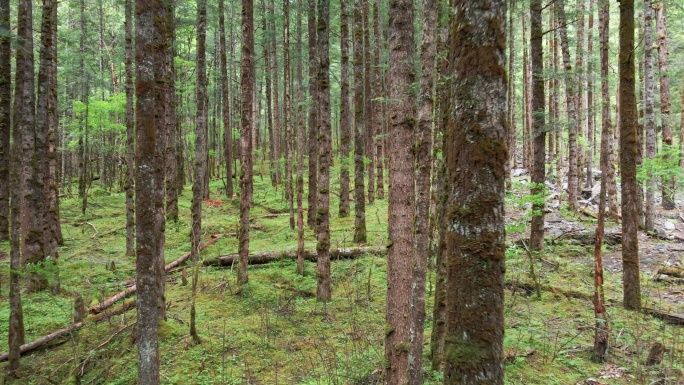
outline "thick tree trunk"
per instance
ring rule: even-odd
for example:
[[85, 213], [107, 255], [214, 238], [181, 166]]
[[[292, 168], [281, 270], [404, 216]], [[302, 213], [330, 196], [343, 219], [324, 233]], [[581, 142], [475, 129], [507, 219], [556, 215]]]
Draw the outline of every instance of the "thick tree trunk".
[[[532, 119], [533, 161], [531, 195], [544, 194], [546, 146], [545, 109], [545, 93], [543, 55], [542, 0], [531, 0], [530, 5], [530, 64], [532, 75], [532, 96], [531, 109]], [[530, 234], [530, 248], [535, 251], [539, 251], [543, 248], [544, 236], [544, 203], [533, 205], [533, 211], [537, 213], [532, 215]]]
[[155, 46], [158, 41], [156, 37], [164, 32], [158, 30], [160, 21], [156, 20], [164, 11], [162, 3], [153, 3], [137, 0], [135, 9], [136, 53], [136, 129], [137, 133], [136, 150], [136, 181], [135, 185], [136, 201], [136, 226], [137, 246], [136, 269], [137, 273], [136, 286], [140, 291], [137, 301], [138, 327], [138, 383], [153, 384], [160, 384], [159, 365], [158, 330], [159, 316], [163, 312], [164, 306], [161, 277], [158, 272], [163, 269], [161, 256], [163, 252], [161, 239], [164, 237], [162, 224], [164, 216], [164, 203], [163, 158], [155, 142], [158, 132], [155, 101], [157, 89], [155, 74], [155, 67], [161, 65], [161, 53]]
[[[43, 167], [43, 181], [45, 202], [44, 211], [44, 226], [43, 239], [44, 255], [57, 267], [57, 246], [61, 241], [61, 229], [59, 215], [59, 197], [56, 170], [56, 138], [57, 120], [56, 109], [57, 105], [56, 58], [57, 4], [52, 0], [44, 0], [41, 31], [40, 67], [38, 81], [38, 100], [36, 112], [36, 131], [41, 133], [45, 139], [45, 146], [35, 150], [45, 154], [43, 163], [38, 167]], [[53, 294], [57, 294], [59, 290], [59, 280], [55, 274], [52, 287]]]
[[339, 215], [340, 218], [348, 217], [350, 213], [350, 191], [349, 158], [351, 134], [350, 117], [349, 92], [349, 13], [348, 0], [340, 0], [340, 41], [341, 59], [340, 64], [341, 68], [340, 85], [340, 178], [340, 192]]
[[174, 0], [166, 0], [163, 2], [166, 10], [166, 18], [165, 22], [166, 32], [163, 59], [163, 99], [165, 105], [164, 126], [164, 139], [165, 145], [163, 149], [165, 177], [165, 196], [166, 218], [175, 222], [178, 222], [178, 206], [179, 186], [177, 174], [177, 142], [176, 127], [177, 121], [176, 110], [175, 65], [174, 67], [175, 49], [175, 27]]
[[317, 301], [326, 302], [331, 299], [330, 274], [330, 223], [329, 206], [330, 168], [332, 161], [330, 102], [329, 70], [330, 66], [329, 51], [329, 0], [318, 0], [317, 37], [318, 66], [317, 81], [317, 103], [319, 108], [318, 141], [318, 164], [319, 168], [317, 190], [318, 197], [316, 211], [317, 252], [318, 256], [317, 267]]
[[445, 384], [503, 384], [503, 304], [505, 244], [504, 211], [505, 181], [505, 163], [507, 159], [505, 122], [506, 118], [505, 30], [506, 0], [455, 1], [451, 46], [452, 82], [451, 112], [445, 149], [447, 170], [447, 183], [451, 186], [446, 210], [447, 274], [445, 372]]
[[[644, 0], [644, 36], [643, 40], [644, 44], [644, 120], [645, 142], [645, 159], [654, 160], [656, 153], [656, 133], [654, 115], [655, 102], [654, 99], [654, 78], [653, 55], [653, 10], [650, 0]], [[644, 213], [645, 219], [645, 230], [649, 232], [654, 231], [655, 213], [655, 200], [654, 192], [655, 182], [651, 173], [644, 182], [646, 188]]]
[[620, 107], [619, 115], [620, 125], [620, 163], [622, 175], [621, 203], [622, 207], [622, 229], [623, 289], [624, 293], [623, 306], [628, 309], [638, 310], [641, 306], [641, 302], [637, 227], [638, 223], [637, 212], [637, 202], [636, 159], [638, 151], [635, 85], [634, 48], [634, 0], [622, 0], [620, 4], [620, 26], [619, 73], [620, 81], [619, 85], [620, 97], [619, 103]]
[[353, 100], [354, 116], [354, 192], [355, 214], [354, 239], [354, 243], [365, 243], [367, 240], [365, 214], [365, 191], [364, 187], [365, 167], [365, 141], [363, 93], [363, 75], [362, 24], [362, 12], [360, 0], [355, 0], [353, 15], [353, 68], [354, 90]]
[[[416, 214], [415, 195], [414, 154], [413, 156], [415, 119], [416, 114], [414, 98], [411, 88], [416, 80], [413, 63], [414, 36], [413, 31], [413, 5], [411, 0], [401, 0], [390, 3], [390, 53], [389, 86], [391, 103], [390, 108], [390, 134], [392, 138], [389, 149], [390, 163], [389, 215], [388, 220], [389, 243], [388, 250], [386, 329], [385, 338], [385, 384], [403, 384], [408, 382], [409, 359], [411, 348], [411, 328], [416, 325], [412, 320], [421, 309], [411, 309], [411, 295], [420, 293], [412, 293], [412, 284], [418, 285], [414, 275], [422, 267], [415, 267], [417, 260], [423, 255], [414, 255], [414, 218]], [[406, 309], [409, 309], [410, 317], [406, 317]], [[422, 355], [411, 359], [422, 360]]]
[[248, 282], [247, 263], [247, 258], [249, 251], [249, 213], [251, 202], [252, 186], [252, 140], [251, 136], [252, 130], [251, 126], [252, 104], [254, 89], [254, 63], [253, 59], [254, 53], [254, 33], [253, 10], [253, 0], [242, 0], [242, 60], [241, 87], [242, 98], [241, 117], [241, 169], [240, 184], [241, 188], [240, 199], [240, 216], [239, 243], [240, 265], [238, 269], [238, 285], [242, 286]]

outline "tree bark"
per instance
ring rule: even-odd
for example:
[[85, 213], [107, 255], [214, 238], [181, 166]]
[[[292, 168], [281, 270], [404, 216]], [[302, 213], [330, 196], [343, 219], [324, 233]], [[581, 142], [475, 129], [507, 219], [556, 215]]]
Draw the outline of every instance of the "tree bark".
[[505, 163], [508, 157], [505, 144], [506, 132], [505, 32], [506, 0], [494, 0], [462, 1], [455, 1], [451, 46], [452, 80], [451, 111], [445, 148], [447, 172], [446, 182], [450, 187], [446, 211], [447, 273], [445, 372], [445, 384], [503, 384], [503, 304], [505, 244], [504, 211], [505, 181]]
[[165, 236], [161, 231], [164, 214], [163, 201], [163, 159], [155, 140], [158, 133], [155, 100], [157, 89], [155, 74], [155, 67], [161, 65], [160, 51], [156, 47], [156, 36], [162, 32], [158, 30], [160, 22], [155, 20], [164, 12], [162, 2], [154, 3], [141, 0], [136, 0], [135, 30], [136, 36], [135, 46], [136, 74], [136, 181], [135, 185], [136, 201], [136, 234], [137, 238], [136, 263], [137, 278], [136, 287], [141, 291], [137, 301], [138, 327], [138, 383], [153, 384], [160, 384], [159, 367], [158, 330], [159, 316], [164, 308], [164, 302], [159, 270], [163, 269], [161, 256], [163, 252], [160, 240]]
[[[665, 153], [663, 159], [666, 163], [669, 157], [668, 153], [672, 147], [673, 141], [672, 126], [670, 120], [670, 98], [668, 66], [668, 54], [666, 28], [666, 19], [664, 5], [663, 1], [658, 1], [655, 5], [657, 30], [658, 61], [660, 70], [660, 103], [662, 132], [663, 150]], [[675, 188], [675, 183], [674, 178], [668, 177], [663, 177], [662, 203], [662, 207], [667, 210], [671, 210], [675, 208], [674, 198]]]
[[365, 191], [364, 187], [365, 167], [365, 143], [363, 91], [363, 75], [362, 24], [362, 17], [361, 0], [356, 0], [353, 12], [353, 68], [354, 90], [353, 100], [354, 116], [354, 192], [355, 214], [354, 239], [354, 243], [365, 243], [367, 240], [365, 214]]
[[638, 151], [635, 85], [634, 48], [634, 0], [621, 0], [620, 5], [620, 22], [619, 73], [620, 109], [619, 113], [620, 127], [620, 162], [622, 177], [621, 203], [622, 207], [622, 229], [623, 289], [624, 293], [623, 306], [627, 309], [639, 310], [641, 306], [637, 228], [638, 223], [637, 212], [637, 202], [636, 159]]
[[[4, 34], [0, 37], [0, 241], [10, 240], [10, 169], [11, 153], [10, 149], [11, 99], [11, 36]], [[0, 0], [0, 29], [6, 31], [10, 31], [10, 9], [9, 0]]]
[[363, 1], [362, 6], [363, 40], [363, 53], [364, 81], [363, 85], [364, 93], [364, 119], [366, 140], [365, 144], [366, 146], [365, 153], [369, 162], [366, 166], [368, 171], [368, 190], [367, 194], [368, 204], [373, 205], [375, 198], [375, 159], [374, 155], [375, 151], [374, 140], [375, 133], [374, 116], [372, 108], [371, 93], [371, 85], [373, 77], [373, 71], [371, 65], [370, 21], [369, 8], [369, 1]]
[[587, 129], [587, 136], [586, 140], [587, 146], [585, 151], [586, 169], [586, 181], [585, 186], [589, 189], [593, 187], [594, 182], [593, 175], [593, 155], [595, 148], [594, 139], [595, 123], [594, 100], [594, 62], [593, 51], [594, 43], [593, 39], [594, 19], [594, 0], [590, 0], [588, 11], [589, 14], [587, 28], [587, 52], [586, 77], [587, 117], [586, 121]]
[[254, 49], [253, 0], [242, 0], [242, 63], [241, 86], [242, 99], [241, 116], [241, 171], [240, 182], [241, 188], [240, 207], [239, 249], [240, 259], [240, 265], [238, 269], [238, 285], [242, 286], [248, 282], [247, 261], [249, 250], [249, 213], [251, 202], [252, 186], [252, 140], [251, 136], [252, 130], [251, 124], [252, 104], [254, 89], [254, 63], [253, 59]]
[[348, 217], [350, 213], [350, 193], [349, 188], [350, 184], [349, 165], [350, 142], [351, 136], [349, 94], [349, 11], [347, 0], [340, 0], [340, 48], [341, 54], [340, 65], [341, 69], [340, 82], [340, 181], [340, 192], [339, 215], [340, 218]]
[[[533, 162], [531, 195], [544, 194], [546, 150], [545, 105], [545, 86], [543, 56], [542, 0], [531, 0], [530, 5], [530, 64], [532, 75], [532, 97], [531, 104], [533, 151]], [[530, 232], [530, 248], [534, 251], [542, 251], [544, 239], [544, 204], [542, 200], [542, 204], [533, 204], [533, 213]]]
[[577, 137], [578, 128], [577, 125], [577, 98], [576, 100], [577, 88], [576, 81], [572, 75], [572, 65], [570, 61], [570, 53], [569, 51], [564, 4], [564, 0], [559, 0], [556, 4], [556, 8], [559, 25], [559, 31], [561, 43], [561, 48], [563, 64], [566, 75], [564, 79], [566, 90], [566, 98], [568, 121], [568, 197], [570, 209], [573, 211], [578, 211], [577, 195], [578, 187], [578, 160]]
[[291, 121], [291, 102], [290, 79], [289, 36], [289, 0], [283, 0], [283, 18], [284, 22], [283, 55], [284, 68], [283, 79], [284, 84], [283, 87], [284, 100], [283, 111], [283, 122], [285, 134], [286, 179], [286, 196], [288, 197], [289, 211], [290, 212], [289, 221], [291, 230], [295, 230], [294, 201], [293, 181], [292, 179], [293, 171], [294, 149], [294, 136]]
[[[56, 170], [56, 136], [57, 122], [56, 109], [57, 105], [56, 58], [57, 4], [52, 0], [44, 0], [41, 31], [40, 64], [38, 82], [38, 99], [36, 111], [36, 130], [45, 140], [43, 147], [36, 147], [37, 152], [44, 153], [42, 164], [37, 167], [43, 167], [44, 207], [44, 223], [43, 240], [44, 254], [56, 268], [57, 264], [57, 246], [61, 241], [61, 231], [59, 215], [59, 197]], [[54, 275], [52, 288], [53, 294], [57, 294], [59, 290], [59, 283], [58, 274]]]
[[163, 2], [166, 10], [166, 18], [165, 23], [166, 31], [163, 58], [163, 96], [163, 100], [165, 105], [164, 126], [164, 139], [165, 145], [163, 150], [165, 177], [165, 196], [166, 218], [175, 222], [178, 222], [178, 203], [179, 189], [182, 190], [182, 183], [179, 188], [177, 165], [177, 140], [176, 127], [177, 123], [176, 108], [176, 92], [175, 81], [176, 75], [174, 63], [175, 53], [175, 27], [174, 0], [166, 0]]
[[126, 79], [125, 83], [126, 101], [126, 132], [127, 136], [126, 143], [126, 179], [125, 183], [126, 207], [126, 256], [135, 256], [135, 227], [134, 180], [135, 128], [134, 96], [133, 55], [134, 55], [133, 48], [133, 0], [126, 0], [125, 5], [125, 67]]
[[[411, 350], [411, 328], [415, 325], [412, 319], [421, 310], [416, 308], [411, 309], [412, 284], [419, 284], [414, 279], [414, 266], [420, 256], [414, 255], [413, 259], [405, 256], [414, 254], [413, 223], [416, 214], [414, 160], [413, 155], [415, 104], [411, 88], [416, 80], [413, 64], [413, 5], [411, 0], [399, 0], [390, 3], [390, 68], [389, 72], [390, 108], [390, 134], [392, 138], [389, 149], [390, 161], [389, 215], [388, 222], [389, 241], [388, 252], [386, 329], [385, 338], [385, 384], [403, 384], [408, 382], [409, 357]], [[406, 308], [412, 317], [406, 317]], [[410, 358], [421, 360], [423, 356]]]
[[317, 189], [318, 196], [316, 210], [317, 252], [318, 256], [317, 267], [317, 301], [326, 302], [331, 299], [330, 274], [330, 258], [329, 254], [330, 244], [329, 199], [330, 179], [329, 175], [332, 158], [330, 105], [329, 70], [330, 65], [329, 52], [329, 0], [318, 0], [317, 37], [318, 66], [317, 81], [317, 103], [320, 115], [318, 121], [318, 168], [319, 166]]
[[[644, 37], [643, 41], [644, 47], [644, 120], [645, 142], [645, 159], [654, 160], [656, 153], [656, 133], [654, 117], [654, 79], [653, 56], [653, 12], [651, 0], [644, 0]], [[645, 230], [649, 232], [654, 231], [655, 213], [655, 201], [654, 190], [655, 184], [651, 172], [648, 177], [644, 182], [646, 188], [644, 213], [645, 219]]]
[[[309, 116], [308, 125], [309, 129], [308, 136], [309, 153], [308, 160], [308, 203], [307, 224], [310, 228], [314, 228], [316, 223], [317, 187], [318, 179], [317, 175], [318, 143], [317, 134], [319, 116], [318, 103], [312, 102], [309, 108]], [[316, 83], [318, 71], [318, 57], [316, 51], [317, 44], [316, 13], [316, 0], [308, 0], [308, 23], [309, 65], [309, 96], [312, 100], [317, 93], [318, 87]]]
[[372, 10], [373, 14], [374, 46], [374, 52], [373, 56], [374, 62], [372, 98], [373, 102], [372, 108], [374, 131], [376, 134], [374, 160], [376, 168], [376, 191], [377, 199], [384, 199], [385, 195], [383, 157], [383, 129], [386, 120], [382, 112], [383, 106], [381, 99], [383, 95], [382, 83], [383, 73], [380, 65], [381, 45], [381, 37], [379, 25], [380, 20], [378, 0], [374, 0]]

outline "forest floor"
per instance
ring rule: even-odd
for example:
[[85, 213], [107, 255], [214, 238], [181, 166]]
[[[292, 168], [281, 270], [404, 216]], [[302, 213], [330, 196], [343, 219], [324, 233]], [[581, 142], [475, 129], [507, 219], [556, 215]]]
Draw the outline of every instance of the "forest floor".
[[[324, 305], [315, 303], [315, 262], [307, 262], [304, 276], [297, 275], [295, 261], [285, 260], [249, 267], [250, 283], [236, 296], [235, 275], [230, 267], [204, 266], [200, 269], [197, 318], [202, 345], [193, 345], [188, 333], [191, 296], [190, 285], [182, 286], [182, 269], [171, 270], [166, 279], [167, 319], [160, 328], [162, 383], [175, 384], [379, 384], [383, 358], [383, 340], [386, 282], [386, 259], [380, 255], [369, 255], [332, 262], [333, 301]], [[530, 257], [520, 239], [528, 217], [522, 200], [528, 188], [516, 183], [507, 204], [510, 245], [507, 254], [505, 321], [506, 384], [684, 384], [684, 326], [671, 325], [652, 316], [622, 309], [621, 255], [619, 242], [604, 246], [607, 311], [612, 332], [608, 363], [597, 364], [590, 361], [595, 323], [591, 298], [593, 291], [593, 247], [585, 235], [595, 230], [595, 219], [560, 209], [547, 214], [547, 245], [543, 253]], [[93, 306], [127, 287], [135, 275], [134, 257], [125, 256], [125, 196], [92, 186], [86, 216], [79, 214], [80, 200], [71, 196], [61, 200], [65, 245], [59, 248], [61, 293], [57, 297], [46, 293], [22, 293], [27, 343], [71, 323], [75, 293], [86, 299], [86, 306]], [[27, 355], [22, 359], [21, 384], [134, 384], [136, 379], [135, 310], [97, 320], [91, 314], [83, 328], [49, 347]], [[684, 286], [680, 280], [653, 280], [661, 266], [679, 266], [684, 255], [684, 221], [676, 210], [658, 215], [659, 237], [640, 235], [643, 306], [673, 313], [684, 314]], [[296, 231], [291, 231], [282, 191], [272, 189], [266, 174], [256, 177], [252, 224], [261, 229], [252, 231], [250, 251], [284, 251], [296, 249]], [[240, 203], [220, 195], [222, 181], [211, 182], [211, 200], [204, 203], [204, 244], [214, 235], [235, 233]], [[167, 224], [165, 256], [167, 263], [190, 251], [190, 190], [188, 185], [180, 201], [180, 222]], [[368, 246], [387, 245], [387, 200], [378, 200], [367, 208]], [[332, 248], [351, 247], [354, 218], [338, 218], [336, 194], [331, 195]], [[425, 384], [441, 383], [441, 373], [428, 370], [434, 274], [428, 276], [425, 358]], [[225, 235], [201, 253], [204, 261], [237, 251], [237, 238]], [[9, 319], [8, 284], [9, 260], [0, 259], [0, 321]], [[661, 365], [647, 367], [644, 362], [653, 343], [660, 342], [667, 348]], [[306, 229], [306, 248], [315, 248], [314, 233]], [[536, 295], [530, 266], [539, 283], [541, 298]], [[7, 322], [0, 322], [0, 335], [7, 335]], [[610, 222], [608, 232], [619, 232], [619, 225]], [[7, 351], [7, 339], [1, 338], [0, 351]], [[9, 251], [7, 242], [0, 244], [0, 251]], [[54, 271], [45, 271], [55, 280]]]

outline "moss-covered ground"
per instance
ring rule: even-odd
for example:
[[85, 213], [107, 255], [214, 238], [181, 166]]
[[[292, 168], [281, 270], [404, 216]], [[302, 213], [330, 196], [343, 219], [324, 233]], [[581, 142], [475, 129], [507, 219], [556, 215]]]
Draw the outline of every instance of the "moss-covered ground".
[[[201, 267], [197, 302], [197, 319], [202, 345], [193, 345], [189, 334], [191, 287], [181, 285], [181, 269], [173, 270], [166, 279], [167, 319], [160, 328], [161, 374], [164, 384], [378, 384], [383, 363], [383, 341], [386, 259], [380, 256], [366, 256], [357, 259], [332, 262], [333, 301], [324, 305], [315, 302], [315, 264], [307, 261], [305, 275], [298, 276], [293, 260], [249, 267], [250, 284], [236, 296], [235, 273], [229, 268]], [[625, 384], [684, 383], [683, 330], [642, 314], [626, 311], [621, 308], [621, 274], [606, 272], [606, 293], [612, 334], [609, 364], [596, 364], [591, 361], [594, 321], [591, 301], [587, 299], [593, 290], [593, 247], [555, 241], [533, 261], [543, 290], [541, 298], [514, 283], [530, 283], [528, 254], [512, 245], [507, 256], [506, 328], [505, 343], [507, 384], [569, 384], [584, 383]], [[80, 201], [72, 196], [61, 201], [64, 244], [60, 249], [59, 277], [63, 291], [57, 297], [46, 293], [22, 293], [27, 342], [71, 323], [74, 295], [79, 292], [90, 306], [125, 288], [135, 273], [134, 257], [125, 257], [125, 196], [121, 193], [111, 193], [95, 186], [91, 189], [87, 215], [80, 215]], [[20, 384], [134, 384], [136, 379], [135, 310], [97, 322], [88, 322], [85, 327], [51, 347], [23, 357]], [[222, 181], [211, 182], [212, 204], [205, 205], [203, 223], [205, 243], [214, 234], [232, 233], [237, 229], [238, 201], [219, 196]], [[264, 229], [251, 231], [251, 251], [296, 249], [296, 231], [289, 230], [289, 217], [285, 215], [253, 221]], [[165, 258], [168, 263], [190, 250], [190, 190], [188, 185], [181, 198], [179, 223], [167, 223]], [[288, 212], [281, 189], [273, 190], [266, 175], [255, 177], [255, 203], [251, 216]], [[386, 245], [387, 200], [380, 200], [367, 207], [368, 245]], [[331, 194], [332, 247], [351, 246], [354, 218], [337, 217], [337, 195]], [[8, 291], [8, 259], [0, 260], [0, 335], [7, 336], [9, 312]], [[439, 383], [441, 374], [429, 370], [429, 343], [434, 275], [428, 278], [428, 313], [425, 349], [426, 383]], [[201, 253], [204, 259], [237, 251], [237, 238], [224, 237]], [[643, 365], [651, 345], [657, 341], [669, 348], [661, 365], [651, 367]], [[645, 275], [643, 284], [651, 294], [672, 288], [649, 281]], [[654, 296], [644, 298], [651, 307], [669, 308]], [[306, 248], [315, 247], [314, 233], [307, 228]], [[7, 338], [0, 339], [0, 351], [7, 351]], [[9, 244], [1, 243], [0, 250], [8, 251]], [[587, 297], [566, 294], [570, 292], [584, 293]], [[54, 280], [53, 271], [46, 272]]]

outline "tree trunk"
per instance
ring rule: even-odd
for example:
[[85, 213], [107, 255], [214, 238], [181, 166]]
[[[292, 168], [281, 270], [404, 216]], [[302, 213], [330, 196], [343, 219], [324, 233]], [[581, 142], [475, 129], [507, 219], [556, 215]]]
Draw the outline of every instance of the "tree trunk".
[[[656, 14], [657, 34], [658, 58], [660, 73], [660, 104], [662, 133], [663, 149], [664, 153], [663, 160], [665, 163], [669, 158], [673, 141], [672, 126], [670, 120], [670, 96], [668, 66], [668, 54], [666, 28], [666, 19], [663, 1], [658, 1], [655, 5]], [[667, 210], [671, 210], [675, 208], [674, 198], [675, 188], [675, 183], [674, 178], [670, 177], [663, 177], [662, 203], [662, 207]]]
[[623, 306], [628, 309], [639, 310], [641, 306], [637, 228], [638, 221], [637, 214], [637, 198], [636, 159], [638, 151], [635, 86], [634, 47], [634, 0], [622, 0], [620, 4], [620, 26], [619, 73], [620, 109], [619, 113], [620, 127], [620, 162], [622, 177], [621, 203], [622, 207], [622, 231], [623, 287], [624, 293]]
[[589, 13], [587, 29], [587, 58], [586, 63], [587, 107], [587, 135], [586, 140], [587, 146], [585, 151], [586, 169], [586, 188], [592, 189], [594, 183], [593, 176], [593, 153], [595, 148], [594, 139], [595, 124], [594, 99], [593, 93], [594, 91], [594, 78], [593, 41], [594, 15], [594, 0], [590, 0], [589, 5]]
[[318, 174], [316, 215], [317, 249], [318, 258], [317, 265], [317, 301], [326, 302], [331, 299], [330, 274], [330, 257], [329, 253], [330, 245], [329, 199], [330, 178], [329, 174], [332, 158], [330, 105], [329, 70], [330, 65], [329, 52], [329, 0], [318, 0], [317, 36], [318, 67], [317, 80], [317, 102], [320, 115], [318, 121], [318, 162], [319, 170]]
[[125, 83], [126, 101], [126, 153], [125, 157], [126, 163], [126, 180], [125, 184], [126, 206], [126, 256], [135, 256], [135, 227], [134, 184], [135, 124], [134, 99], [133, 54], [134, 56], [133, 47], [133, 0], [126, 0], [125, 5], [125, 67], [126, 79]]
[[[0, 37], [0, 241], [10, 240], [10, 167], [11, 153], [10, 149], [11, 99], [11, 36], [4, 34]], [[10, 31], [10, 9], [9, 0], [0, 0], [0, 29], [4, 31]]]
[[[297, 119], [298, 121], [295, 132], [296, 136], [297, 156], [296, 196], [297, 212], [297, 235], [298, 239], [297, 264], [297, 274], [304, 275], [304, 210], [303, 205], [304, 183], [303, 175], [304, 169], [304, 154], [306, 150], [306, 133], [304, 108], [305, 102], [303, 95], [303, 90], [304, 84], [303, 79], [303, 69], [302, 32], [301, 23], [298, 22], [296, 27], [297, 39], [297, 63], [296, 67], [297, 75]], [[302, 1], [297, 2], [297, 6], [302, 6]], [[347, 182], [349, 177], [347, 172]], [[347, 196], [348, 194], [348, 185], [347, 187]]]
[[[653, 22], [651, 0], [644, 0], [644, 90], [644, 120], [645, 142], [645, 158], [652, 160], [655, 158], [656, 150], [656, 134], [654, 116], [654, 79], [653, 56], [653, 34], [652, 30]], [[654, 189], [655, 185], [652, 173], [649, 173], [648, 177], [644, 182], [646, 188], [644, 213], [645, 219], [645, 230], [649, 232], [654, 231], [655, 213], [655, 202]]]
[[283, 0], [283, 17], [284, 23], [283, 54], [284, 70], [283, 77], [284, 83], [283, 87], [284, 91], [283, 121], [285, 136], [286, 178], [286, 195], [288, 199], [289, 211], [290, 212], [289, 221], [291, 230], [295, 230], [293, 179], [292, 181], [294, 152], [294, 136], [291, 121], [291, 102], [290, 79], [289, 37], [289, 0]]
[[340, 218], [348, 217], [350, 212], [350, 196], [349, 187], [350, 183], [349, 164], [350, 141], [351, 137], [349, 95], [349, 15], [348, 0], [340, 0], [340, 42], [341, 58], [340, 65], [341, 69], [340, 82], [340, 192], [339, 215]]
[[155, 140], [158, 133], [155, 101], [157, 89], [157, 80], [155, 76], [155, 67], [161, 65], [161, 53], [155, 46], [158, 42], [156, 36], [164, 34], [159, 29], [161, 21], [157, 20], [165, 11], [162, 3], [153, 3], [137, 0], [135, 10], [136, 58], [136, 128], [137, 132], [136, 151], [136, 181], [135, 185], [136, 205], [135, 209], [137, 245], [136, 269], [137, 273], [136, 285], [140, 293], [136, 302], [138, 318], [138, 383], [153, 384], [160, 384], [159, 365], [158, 332], [159, 315], [163, 312], [164, 306], [161, 277], [158, 271], [163, 270], [161, 240], [165, 235], [161, 232], [164, 213], [164, 202], [163, 159]]
[[[318, 148], [317, 150], [318, 138], [317, 128], [318, 129], [319, 110], [318, 103], [313, 102], [309, 107], [308, 134], [309, 155], [308, 160], [308, 201], [307, 224], [310, 228], [314, 228], [316, 224], [317, 184], [318, 183], [317, 170]], [[316, 0], [308, 0], [308, 23], [309, 65], [309, 96], [312, 100], [317, 93], [318, 87], [316, 83], [317, 79], [317, 64], [318, 57], [316, 51], [317, 44], [316, 14]]]
[[374, 53], [373, 57], [374, 61], [373, 79], [374, 83], [372, 91], [372, 95], [373, 105], [372, 109], [374, 129], [378, 139], [375, 142], [375, 156], [376, 176], [377, 180], [376, 187], [376, 191], [377, 199], [384, 199], [384, 189], [383, 146], [383, 141], [382, 137], [385, 120], [384, 114], [382, 113], [383, 105], [380, 100], [383, 96], [382, 85], [383, 72], [380, 65], [381, 45], [381, 37], [379, 25], [380, 20], [378, 0], [375, 0], [373, 4]]
[[509, 18], [508, 22], [509, 32], [508, 36], [509, 48], [509, 79], [508, 88], [509, 92], [508, 101], [508, 115], [509, 113], [507, 142], [508, 154], [508, 159], [506, 172], [507, 178], [507, 188], [512, 187], [511, 170], [517, 166], [516, 151], [517, 153], [516, 110], [516, 97], [515, 93], [516, 87], [516, 62], [515, 39], [515, 24], [513, 21], [513, 12], [515, 5], [515, 0], [509, 0]]
[[354, 188], [355, 217], [354, 238], [354, 243], [365, 243], [367, 240], [365, 214], [365, 193], [364, 188], [365, 166], [365, 141], [363, 91], [363, 74], [362, 25], [362, 5], [360, 0], [356, 0], [353, 12], [353, 68], [354, 90], [353, 100], [354, 116]]
[[413, 221], [415, 227], [413, 231], [413, 248], [412, 275], [409, 298], [410, 324], [409, 329], [408, 376], [410, 384], [423, 384], [422, 365], [425, 313], [425, 292], [428, 256], [428, 243], [430, 208], [430, 184], [432, 160], [430, 154], [433, 124], [435, 63], [436, 47], [435, 40], [437, 21], [437, 2], [433, 0], [424, 0], [423, 5], [423, 11], [424, 15], [421, 57], [421, 70], [419, 107], [417, 113], [418, 123], [414, 133], [413, 141], [415, 148], [414, 162], [415, 174], [415, 211]]
[[368, 171], [368, 192], [367, 197], [369, 205], [373, 205], [375, 198], [375, 161], [374, 157], [375, 149], [374, 142], [375, 128], [373, 120], [374, 116], [372, 111], [371, 90], [371, 85], [373, 77], [373, 71], [371, 65], [371, 55], [369, 1], [363, 1], [362, 6], [363, 40], [363, 56], [364, 78], [363, 88], [364, 90], [364, 118], [366, 141], [366, 147], [365, 152], [369, 162], [366, 166]]
[[558, 20], [563, 64], [566, 75], [564, 79], [566, 90], [566, 97], [568, 120], [568, 197], [570, 209], [573, 211], [578, 211], [577, 195], [578, 189], [578, 159], [577, 138], [578, 132], [577, 121], [578, 123], [577, 100], [576, 98], [577, 90], [576, 80], [572, 77], [572, 65], [570, 61], [570, 56], [567, 33], [564, 1], [561, 0], [556, 3], [557, 16]]
[[581, 184], [583, 179], [584, 167], [585, 167], [583, 150], [586, 145], [584, 138], [584, 124], [586, 121], [587, 111], [584, 110], [584, 91], [582, 87], [584, 84], [584, 79], [586, 75], [585, 62], [584, 58], [586, 51], [584, 46], [585, 40], [584, 36], [585, 26], [585, 20], [584, 16], [585, 10], [585, 0], [577, 0], [577, 14], [575, 22], [576, 28], [575, 74], [575, 86], [576, 110], [575, 129], [577, 134], [576, 155], [576, 169], [577, 173], [576, 194], [579, 200], [582, 189]]
[[452, 82], [452, 103], [445, 150], [447, 170], [447, 183], [451, 186], [446, 210], [447, 274], [445, 372], [445, 384], [503, 384], [503, 304], [505, 244], [504, 213], [506, 145], [505, 116], [506, 109], [505, 34], [506, 0], [459, 1], [455, 2], [451, 44]]
[[238, 269], [238, 285], [242, 286], [248, 282], [247, 261], [249, 250], [249, 214], [252, 189], [252, 149], [251, 126], [252, 104], [254, 89], [254, 63], [253, 59], [254, 49], [253, 0], [242, 0], [242, 57], [241, 90], [242, 96], [241, 119], [241, 169], [240, 184], [241, 188], [240, 205], [239, 249], [240, 265]]
[[[389, 86], [391, 103], [390, 108], [390, 134], [392, 138], [389, 149], [390, 159], [390, 175], [388, 231], [389, 235], [387, 280], [387, 299], [385, 345], [385, 384], [403, 384], [408, 382], [409, 357], [411, 350], [411, 328], [417, 326], [412, 319], [421, 309], [411, 308], [412, 283], [418, 285], [413, 274], [418, 274], [419, 267], [414, 267], [417, 261], [423, 255], [414, 255], [413, 259], [405, 257], [414, 254], [413, 223], [416, 212], [415, 200], [413, 143], [414, 121], [416, 115], [414, 98], [411, 88], [416, 80], [413, 63], [414, 38], [413, 33], [413, 5], [411, 0], [399, 0], [390, 3], [390, 53]], [[406, 317], [406, 309], [412, 317]], [[412, 358], [422, 360], [422, 356]]]
[[[546, 146], [545, 109], [545, 93], [543, 55], [542, 0], [531, 0], [530, 5], [530, 64], [532, 75], [532, 93], [531, 112], [532, 116], [533, 162], [531, 195], [544, 194]], [[534, 204], [530, 233], [530, 248], [534, 251], [539, 251], [543, 248], [544, 236], [544, 204], [542, 200], [542, 204]]]
[[[58, 255], [57, 246], [61, 241], [61, 231], [59, 215], [59, 197], [56, 170], [56, 136], [57, 122], [56, 109], [57, 105], [56, 64], [56, 58], [57, 4], [51, 0], [44, 0], [41, 31], [40, 67], [38, 81], [38, 100], [36, 112], [36, 131], [40, 133], [45, 140], [44, 147], [37, 147], [36, 152], [45, 153], [42, 164], [38, 165], [43, 168], [43, 182], [45, 202], [44, 211], [44, 224], [43, 239], [44, 255], [49, 258], [52, 264], [56, 267]], [[59, 280], [56, 273], [52, 287], [53, 294], [59, 294]]]
[[164, 139], [165, 145], [163, 151], [164, 159], [165, 181], [165, 196], [166, 218], [175, 222], [178, 222], [178, 180], [176, 166], [177, 168], [177, 148], [176, 121], [176, 95], [175, 80], [176, 76], [174, 63], [175, 53], [175, 25], [174, 4], [174, 0], [167, 0], [163, 2], [166, 9], [166, 19], [165, 21], [166, 31], [163, 60], [163, 79], [164, 93], [163, 100], [165, 105], [164, 128]]

